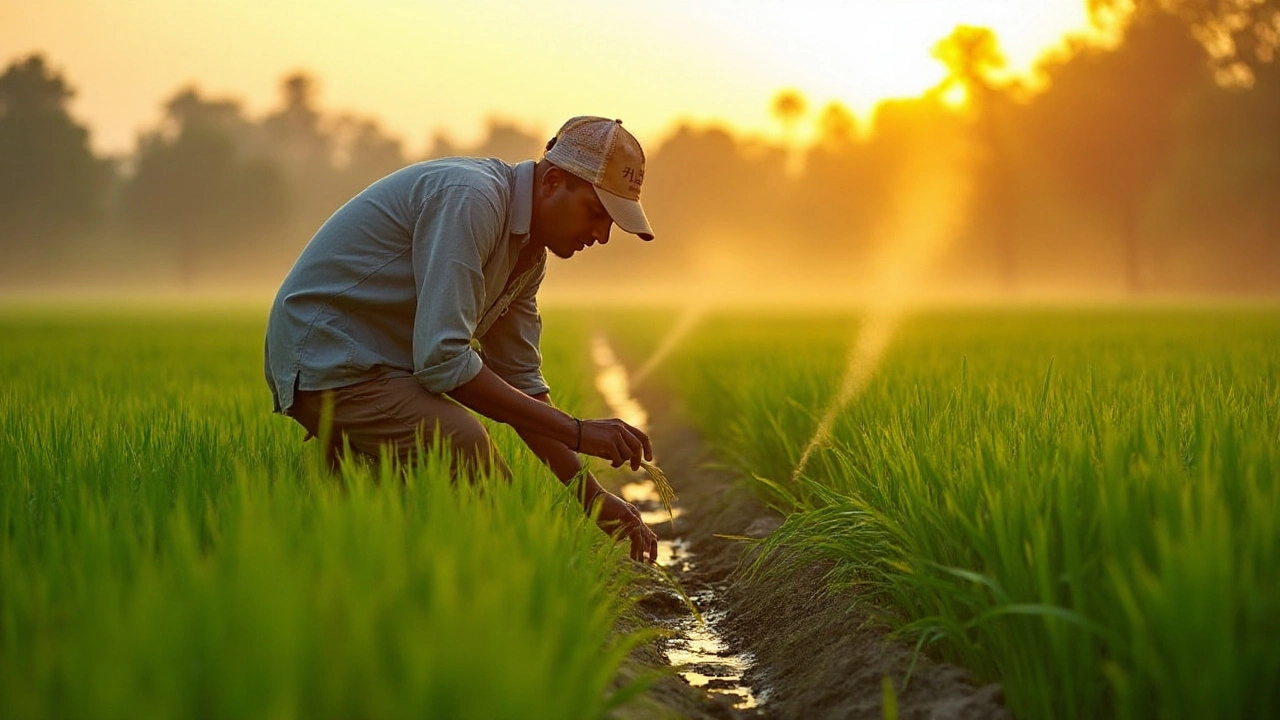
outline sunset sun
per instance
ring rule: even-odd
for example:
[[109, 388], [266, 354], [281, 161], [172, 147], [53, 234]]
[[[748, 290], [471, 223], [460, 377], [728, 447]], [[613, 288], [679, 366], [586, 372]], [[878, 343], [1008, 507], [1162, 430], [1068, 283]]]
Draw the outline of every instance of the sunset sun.
[[[95, 145], [122, 152], [134, 142], [138, 129], [155, 120], [161, 99], [189, 82], [243, 99], [248, 110], [259, 112], [278, 100], [277, 82], [286, 73], [302, 69], [321, 79], [322, 101], [335, 107], [376, 112], [388, 128], [415, 146], [438, 130], [464, 141], [476, 138], [490, 115], [518, 118], [544, 133], [562, 118], [590, 110], [625, 118], [641, 135], [657, 136], [679, 120], [712, 122], [755, 133], [778, 133], [768, 100], [781, 88], [797, 88], [814, 109], [835, 101], [864, 117], [882, 99], [915, 96], [938, 83], [946, 72], [930, 50], [959, 25], [991, 28], [1012, 73], [1027, 76], [1038, 56], [1060, 44], [1065, 35], [1090, 30], [1085, 0], [920, 0], [912, 2], [855, 2], [740, 0], [691, 3], [658, 0], [635, 12], [573, 0], [533, 4], [478, 0], [464, 4], [387, 1], [373, 17], [337, 0], [317, 0], [300, 16], [293, 6], [229, 0], [212, 13], [160, 0], [132, 0], [128, 3], [51, 3], [14, 12], [0, 8], [0, 42], [17, 52], [45, 48], [78, 83], [73, 109], [95, 120]], [[484, 46], [486, 62], [457, 62]], [[562, 36], [573, 41], [537, 42], [538, 38]], [[124, 45], [103, 38], [129, 38]]]
[[882, 100], [916, 96], [942, 81], [947, 71], [931, 52], [934, 46], [960, 25], [989, 28], [994, 34], [1010, 75], [1030, 80], [1037, 60], [1061, 45], [1068, 35], [1092, 32], [1086, 6], [1081, 0], [1058, 0], [1034, 3], [982, 0], [962, 2], [934, 0], [908, 3], [850, 3], [846, 5], [808, 1], [793, 3], [786, 14], [773, 12], [774, 4], [763, 0], [749, 0], [732, 4], [732, 13], [725, 4], [716, 5], [725, 30], [713, 52], [739, 53], [748, 58], [743, 71], [781, 86], [794, 87], [815, 103], [839, 102], [864, 117]]

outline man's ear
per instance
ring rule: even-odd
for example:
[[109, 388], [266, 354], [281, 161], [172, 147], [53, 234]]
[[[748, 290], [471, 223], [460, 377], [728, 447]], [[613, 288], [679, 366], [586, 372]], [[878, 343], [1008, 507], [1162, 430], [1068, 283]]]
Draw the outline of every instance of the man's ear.
[[551, 165], [543, 175], [541, 184], [539, 190], [544, 197], [549, 197], [565, 182], [564, 171], [557, 166]]

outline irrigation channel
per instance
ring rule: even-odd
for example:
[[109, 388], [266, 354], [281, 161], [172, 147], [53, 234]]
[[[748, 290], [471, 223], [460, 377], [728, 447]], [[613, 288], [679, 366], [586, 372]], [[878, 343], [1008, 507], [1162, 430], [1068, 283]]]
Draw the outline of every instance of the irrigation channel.
[[[756, 708], [763, 701], [742, 680], [754, 659], [749, 652], [735, 652], [717, 628], [725, 613], [717, 607], [716, 588], [709, 586], [689, 595], [699, 611], [701, 619], [691, 614], [668, 623], [673, 635], [662, 640], [665, 658], [689, 685], [728, 698], [736, 709]], [[648, 412], [632, 394], [628, 371], [618, 360], [607, 340], [601, 333], [592, 338], [591, 356], [597, 368], [596, 387], [615, 416], [648, 433], [650, 429]], [[638, 479], [622, 485], [620, 495], [641, 509], [642, 518], [651, 528], [668, 522], [673, 528], [683, 512], [681, 505], [674, 505], [670, 514], [664, 509], [652, 480]], [[658, 563], [680, 579], [693, 571], [696, 561], [687, 541], [678, 535], [659, 538]]]
[[[676, 592], [658, 582], [638, 603], [645, 621], [666, 630], [670, 635], [638, 651], [642, 667], [673, 667], [673, 674], [655, 683], [641, 701], [616, 715], [631, 720], [678, 717], [698, 720], [758, 718], [884, 718], [886, 685], [893, 686], [899, 717], [939, 720], [1009, 719], [1000, 683], [978, 685], [966, 670], [916, 655], [913, 646], [888, 638], [884, 627], [869, 621], [853, 590], [833, 592], [826, 587], [826, 568], [817, 564], [792, 568], [779, 575], [755, 576], [742, 572], [756, 550], [743, 538], [764, 539], [782, 524], [782, 515], [758, 502], [708, 451], [696, 431], [683, 422], [678, 400], [650, 382], [639, 384], [615, 354], [606, 336], [598, 334], [590, 341], [597, 389], [613, 414], [646, 431], [654, 441], [655, 457], [679, 495], [671, 523], [648, 476], [625, 469], [620, 494], [639, 508], [660, 539], [658, 562], [677, 580], [699, 610], [700, 621]], [[635, 366], [651, 370], [652, 360]]]

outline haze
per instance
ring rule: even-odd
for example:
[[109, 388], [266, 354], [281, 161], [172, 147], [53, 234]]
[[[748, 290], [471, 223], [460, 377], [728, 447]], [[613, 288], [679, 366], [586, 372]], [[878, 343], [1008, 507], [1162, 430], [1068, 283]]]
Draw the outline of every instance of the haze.
[[409, 0], [339, 1], [169, 0], [50, 0], [39, 3], [0, 3], [0, 61], [43, 51], [77, 89], [71, 113], [92, 128], [95, 151], [129, 153], [138, 133], [160, 121], [162, 99], [191, 82], [214, 94], [242, 98], [249, 112], [261, 112], [277, 100], [279, 77], [301, 69], [319, 78], [326, 106], [374, 114], [415, 152], [440, 130], [463, 144], [477, 140], [489, 115], [515, 118], [541, 132], [550, 132], [566, 117], [587, 112], [623, 117], [638, 134], [655, 139], [680, 119], [720, 122], [740, 131], [776, 135], [779, 129], [769, 114], [769, 100], [779, 87], [794, 87], [819, 104], [835, 100], [863, 114], [882, 98], [914, 95], [937, 83], [946, 74], [929, 49], [959, 23], [993, 28], [1013, 69], [1025, 73], [1039, 54], [1060, 43], [1063, 34], [1089, 28], [1084, 0], [921, 0], [914, 2], [735, 1], [614, 3], [571, 0], [529, 3], [476, 0], [464, 3]]
[[621, 118], [645, 146], [648, 172], [642, 197], [659, 239], [643, 244], [617, 231], [613, 242], [552, 266], [542, 298], [662, 300], [694, 309], [729, 300], [770, 304], [837, 299], [870, 304], [891, 318], [929, 299], [1143, 298], [1280, 295], [1280, 64], [1280, 9], [1250, 0], [1091, 0], [1048, 2], [764, 2], [538, 3], [310, 2], [66, 2], [0, 7], [0, 45], [8, 56], [0, 90], [0, 295], [141, 290], [185, 296], [238, 290], [269, 297], [320, 222], [370, 182], [410, 162], [451, 155], [535, 159], [563, 119], [586, 112]]

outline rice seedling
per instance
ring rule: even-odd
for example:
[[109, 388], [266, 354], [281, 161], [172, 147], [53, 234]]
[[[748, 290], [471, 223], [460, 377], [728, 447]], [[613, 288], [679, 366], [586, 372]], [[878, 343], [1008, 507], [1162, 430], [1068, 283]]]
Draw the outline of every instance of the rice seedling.
[[840, 383], [843, 357], [858, 317], [747, 317], [727, 313], [706, 320], [702, 335], [671, 357], [662, 376], [681, 390], [702, 431], [763, 498], [790, 515], [768, 543], [784, 562], [833, 561], [832, 583], [863, 587], [861, 597], [901, 634], [936, 654], [970, 667], [984, 680], [1003, 680], [1010, 708], [1020, 717], [1268, 717], [1280, 712], [1280, 657], [1272, 646], [1280, 595], [1280, 314], [1269, 308], [955, 311], [910, 319], [862, 394], [832, 422], [830, 443], [814, 451], [799, 478], [793, 472]]
[[[595, 528], [570, 496], [509, 432], [493, 429], [517, 479], [510, 484], [481, 477], [474, 484], [450, 482], [448, 458], [436, 453], [403, 475], [392, 467], [349, 462], [338, 477], [324, 472], [318, 450], [289, 419], [270, 416], [270, 399], [261, 377], [261, 323], [257, 317], [195, 312], [23, 312], [0, 316], [0, 716], [11, 717], [488, 717], [602, 717], [643, 688], [647, 679], [616, 687], [617, 672], [630, 648], [650, 635], [616, 631], [640, 572]], [[568, 320], [562, 346], [548, 344], [546, 356], [558, 403], [577, 409], [592, 402], [578, 380], [586, 341]]]

